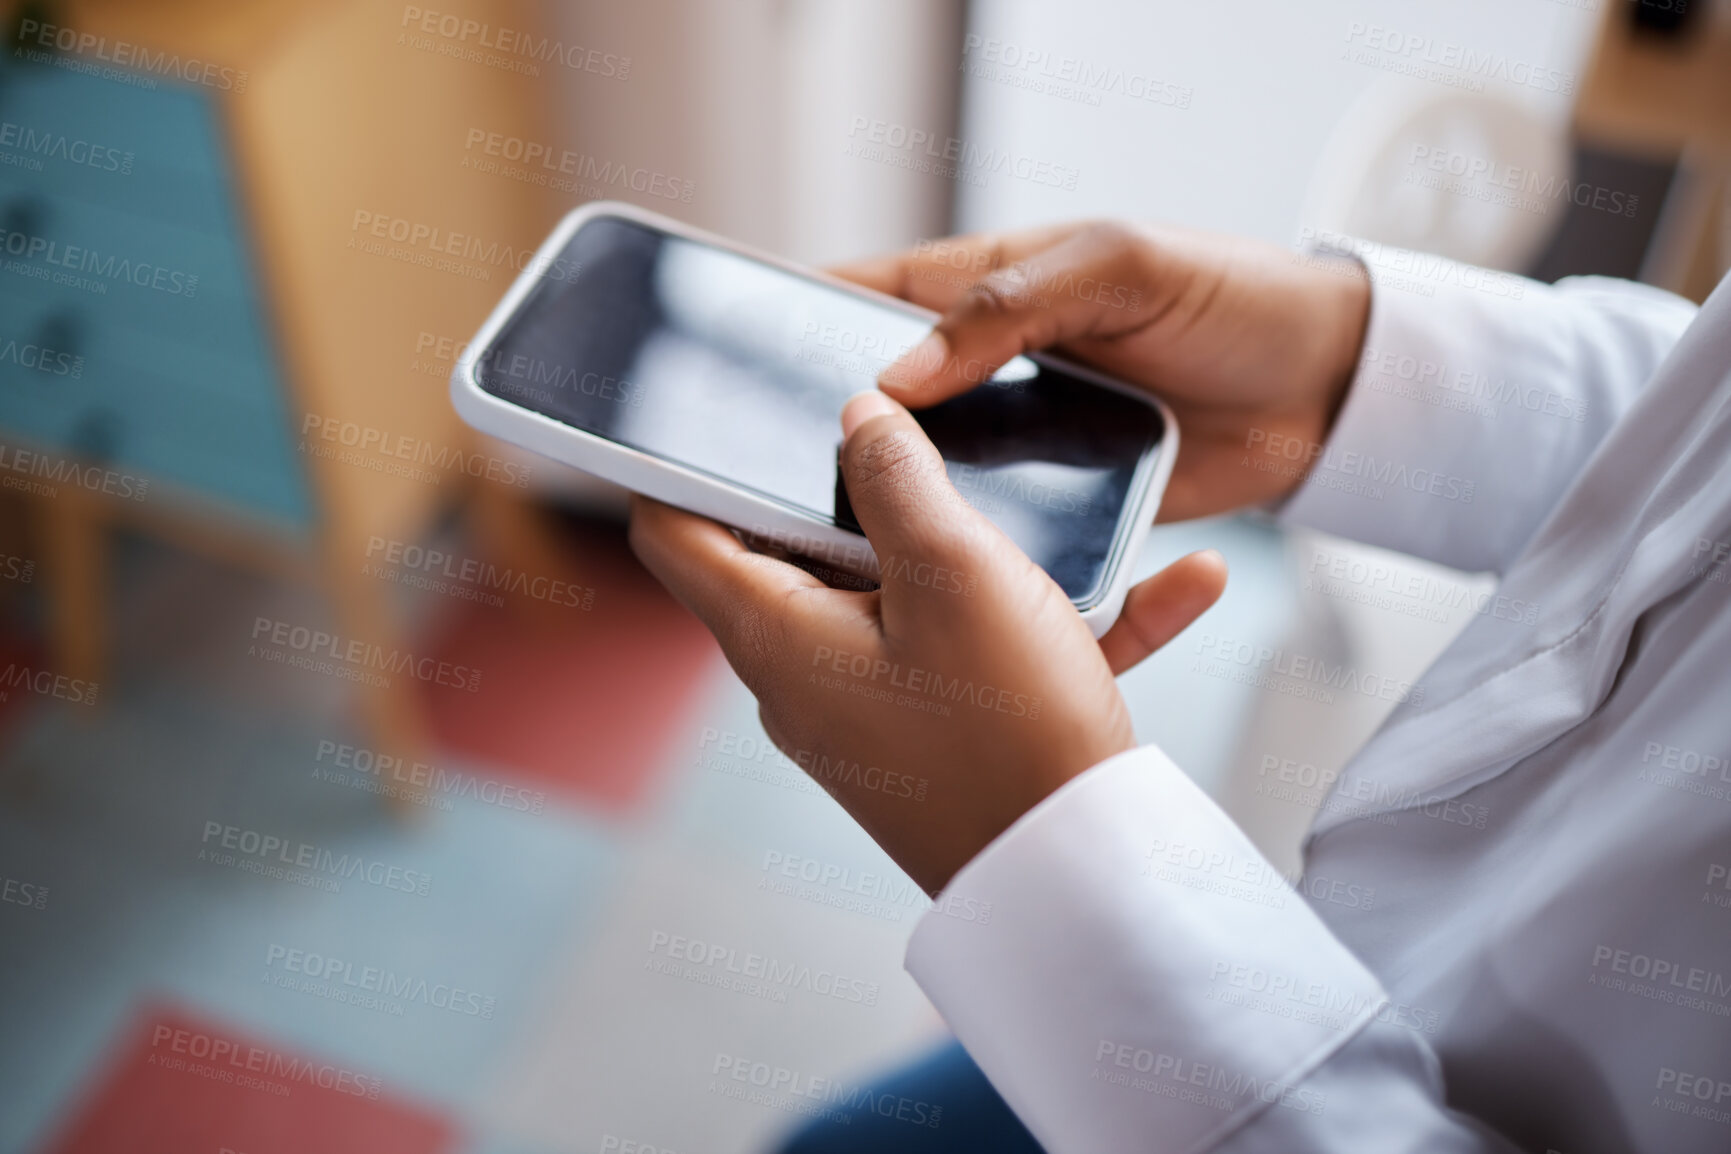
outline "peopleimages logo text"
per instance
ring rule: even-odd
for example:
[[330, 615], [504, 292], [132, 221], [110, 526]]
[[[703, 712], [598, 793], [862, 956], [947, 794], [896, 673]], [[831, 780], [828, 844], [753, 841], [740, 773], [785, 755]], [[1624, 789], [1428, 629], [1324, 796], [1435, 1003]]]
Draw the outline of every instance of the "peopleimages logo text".
[[[543, 63], [557, 64], [571, 70], [623, 81], [629, 78], [632, 62], [630, 57], [562, 41], [552, 37], [492, 24], [456, 14], [407, 5], [403, 10], [399, 27], [428, 36], [437, 36], [456, 46], [493, 52], [526, 67], [513, 70], [539, 75], [534, 66]], [[450, 53], [461, 58], [462, 53]]]
[[[1425, 79], [1456, 79], [1474, 81], [1495, 80], [1548, 93], [1570, 96], [1576, 92], [1577, 80], [1574, 73], [1508, 57], [1502, 53], [1474, 48], [1454, 42], [1360, 21], [1353, 21], [1348, 24], [1346, 42], [1351, 46], [1411, 66], [1413, 74]], [[1374, 57], [1361, 62], [1376, 63]]]
[[874, 685], [879, 683], [913, 694], [922, 694], [943, 702], [960, 703], [1028, 719], [1038, 719], [1043, 702], [1041, 696], [1018, 693], [988, 684], [978, 684], [970, 678], [950, 677], [936, 671], [834, 649], [820, 645], [814, 652], [811, 666], [853, 678], [857, 684]]
[[547, 175], [565, 176], [605, 189], [628, 191], [687, 204], [692, 202], [695, 190], [693, 182], [639, 166], [634, 167], [522, 137], [476, 127], [468, 130], [465, 140], [465, 152], [479, 152], [485, 157], [521, 164], [527, 169], [539, 168]]
[[359, 995], [372, 995], [399, 1003], [423, 1005], [464, 1016], [491, 1019], [495, 1014], [496, 998], [444, 982], [432, 982], [420, 976], [401, 974], [387, 968], [369, 965], [361, 966], [342, 958], [273, 943], [268, 946], [266, 960], [267, 971], [279, 971], [296, 979], [284, 984], [286, 988], [304, 989], [298, 979], [318, 984], [318, 988], [307, 988], [308, 993], [346, 992]]
[[126, 175], [132, 173], [134, 153], [78, 137], [0, 119], [0, 148], [19, 149], [23, 155], [36, 160], [57, 160], [70, 165]]
[[191, 298], [197, 294], [199, 277], [195, 274], [96, 250], [85, 246], [66, 244], [24, 232], [0, 228], [0, 253], [25, 261], [94, 276], [108, 282], [122, 282], [176, 296]]
[[429, 892], [431, 877], [428, 873], [390, 864], [358, 853], [337, 853], [328, 848], [253, 829], [207, 820], [204, 824], [201, 845], [231, 851], [261, 861], [270, 861], [343, 880], [357, 879], [381, 888], [424, 896]]
[[262, 616], [255, 619], [251, 638], [310, 657], [324, 657], [358, 669], [371, 669], [390, 674], [403, 673], [425, 682], [474, 692], [479, 689], [480, 671], [468, 667], [383, 646], [356, 638], [344, 638], [325, 631]]
[[1348, 691], [1372, 698], [1403, 703], [1422, 697], [1422, 692], [1409, 682], [1361, 670], [1346, 662], [1333, 664], [1322, 658], [1289, 651], [1282, 647], [1271, 647], [1202, 632], [1194, 643], [1194, 653], [1207, 659], [1295, 680]]
[[321, 441], [385, 458], [496, 481], [521, 488], [528, 486], [532, 466], [514, 461], [500, 459], [479, 451], [470, 451], [455, 445], [439, 444], [417, 437], [308, 412], [302, 419], [301, 433], [304, 440]]
[[547, 799], [544, 792], [430, 764], [326, 739], [319, 741], [315, 758], [315, 777], [338, 770], [380, 782], [401, 783], [410, 790], [423, 790], [430, 795], [468, 799], [514, 811], [538, 814], [543, 811]]
[[351, 233], [406, 245], [429, 256], [444, 256], [475, 262], [480, 265], [526, 271], [532, 268], [541, 276], [562, 281], [575, 280], [579, 270], [577, 264], [562, 257], [541, 257], [533, 247], [519, 248], [508, 243], [487, 240], [474, 234], [454, 231], [436, 225], [363, 209], [355, 209], [351, 221]]
[[976, 178], [1005, 174], [1037, 184], [1073, 191], [1077, 188], [1080, 170], [1006, 149], [986, 147], [970, 141], [899, 123], [857, 115], [850, 122], [849, 137], [857, 144], [880, 146], [906, 156], [922, 156], [939, 167], [933, 171]]
[[153, 1030], [151, 1049], [207, 1062], [214, 1067], [222, 1067], [286, 1083], [297, 1083], [374, 1100], [380, 1096], [382, 1079], [328, 1063], [322, 1063], [255, 1045], [248, 1045], [229, 1038], [159, 1023]]
[[244, 92], [248, 79], [247, 72], [161, 50], [152, 50], [144, 45], [121, 39], [111, 40], [104, 36], [26, 17], [18, 21], [15, 42], [19, 46], [46, 52], [58, 52], [101, 61], [126, 69], [235, 92]]
[[746, 952], [714, 942], [656, 930], [651, 935], [648, 953], [729, 977], [762, 984], [782, 990], [802, 991], [822, 997], [868, 1006], [877, 1006], [880, 994], [879, 983], [795, 962], [785, 962], [770, 955]]

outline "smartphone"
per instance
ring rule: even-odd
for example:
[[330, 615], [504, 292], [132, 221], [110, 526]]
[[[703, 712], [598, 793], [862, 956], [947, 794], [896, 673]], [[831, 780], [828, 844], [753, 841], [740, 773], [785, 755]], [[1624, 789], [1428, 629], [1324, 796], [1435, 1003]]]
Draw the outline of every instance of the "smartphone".
[[[559, 224], [458, 359], [451, 378], [452, 401], [463, 420], [485, 432], [649, 496], [729, 524], [750, 542], [780, 549], [857, 578], [877, 579], [878, 560], [854, 518], [838, 466], [841, 408], [932, 328], [936, 314], [625, 204], [595, 201], [574, 211]], [[1019, 356], [974, 390], [914, 414], [941, 452], [957, 490], [1050, 574], [1098, 636], [1115, 620], [1176, 453], [1177, 431], [1169, 412], [1150, 396], [1052, 356]]]

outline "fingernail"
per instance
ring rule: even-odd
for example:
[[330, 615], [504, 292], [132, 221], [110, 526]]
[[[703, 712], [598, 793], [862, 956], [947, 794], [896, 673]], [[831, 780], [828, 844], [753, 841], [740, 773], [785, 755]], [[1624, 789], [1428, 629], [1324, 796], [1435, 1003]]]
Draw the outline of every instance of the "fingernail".
[[898, 408], [894, 401], [881, 392], [874, 390], [868, 390], [855, 395], [845, 405], [841, 415], [842, 430], [844, 439], [850, 436], [856, 428], [873, 418], [894, 413]]
[[880, 375], [880, 382], [896, 387], [908, 388], [916, 385], [933, 375], [943, 364], [948, 355], [948, 346], [944, 338], [937, 330], [933, 330], [919, 343], [904, 353]]

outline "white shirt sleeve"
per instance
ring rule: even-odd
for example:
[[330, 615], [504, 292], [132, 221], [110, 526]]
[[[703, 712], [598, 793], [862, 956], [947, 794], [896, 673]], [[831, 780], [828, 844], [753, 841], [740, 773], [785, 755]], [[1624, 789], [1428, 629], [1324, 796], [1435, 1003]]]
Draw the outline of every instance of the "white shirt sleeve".
[[[1147, 747], [1104, 761], [1044, 799], [963, 868], [913, 933], [906, 965], [999, 1092], [1051, 1154], [1113, 1154], [1117, 1152], [1383, 1154], [1393, 1151], [1511, 1151], [1510, 1143], [1446, 1105], [1437, 1053], [1400, 1023], [1376, 977], [1336, 938], [1230, 819], [1156, 748]], [[1590, 278], [1548, 286], [1403, 253], [1361, 253], [1375, 286], [1364, 361], [1327, 445], [1315, 447], [1311, 478], [1283, 509], [1283, 519], [1467, 569], [1503, 571], [1539, 527], [1694, 316], [1694, 306], [1653, 289]], [[957, 900], [993, 911], [990, 922], [946, 916]], [[1247, 445], [1249, 454], [1290, 447]]]
[[[1026, 814], [963, 869], [915, 929], [905, 963], [979, 1066], [1050, 1154], [1190, 1154], [1201, 1151], [1384, 1154], [1408, 1150], [1504, 1151], [1510, 1148], [1445, 1108], [1435, 1053], [1401, 1026], [1380, 1024], [1388, 1002], [1376, 978], [1339, 942], [1229, 818], [1153, 746], [1118, 755], [1075, 778]], [[944, 916], [957, 896], [993, 912], [987, 922]]]
[[1309, 457], [1310, 476], [1280, 512], [1282, 521], [1393, 549], [1464, 570], [1502, 572], [1536, 530], [1698, 311], [1692, 303], [1649, 286], [1602, 278], [1569, 278], [1554, 286], [1406, 252], [1361, 245], [1354, 250], [1372, 279], [1372, 304], [1362, 361], [1345, 403], [1324, 447], [1254, 439], [1245, 452], [1250, 467], [1295, 469]]

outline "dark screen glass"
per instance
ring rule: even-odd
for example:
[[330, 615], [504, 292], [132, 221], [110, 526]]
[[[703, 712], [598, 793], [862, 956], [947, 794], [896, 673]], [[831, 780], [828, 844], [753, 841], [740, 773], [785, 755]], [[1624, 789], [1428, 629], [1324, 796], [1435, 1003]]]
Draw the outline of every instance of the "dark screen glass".
[[[878, 374], [930, 329], [926, 321], [822, 283], [623, 219], [600, 216], [583, 226], [522, 306], [479, 359], [480, 385], [488, 392], [567, 424], [705, 473], [857, 533], [837, 466], [840, 409], [851, 395], [874, 386]], [[966, 499], [1007, 533], [1078, 603], [1087, 603], [1103, 583], [1128, 493], [1146, 452], [1163, 432], [1157, 409], [1020, 356], [979, 389], [915, 414], [946, 459], [948, 473]]]

